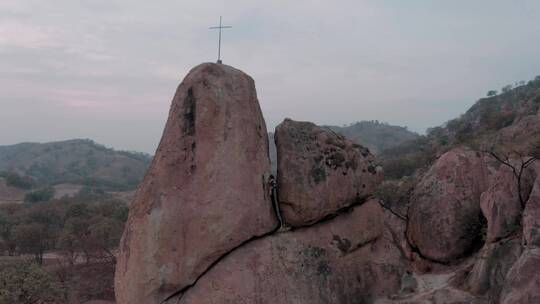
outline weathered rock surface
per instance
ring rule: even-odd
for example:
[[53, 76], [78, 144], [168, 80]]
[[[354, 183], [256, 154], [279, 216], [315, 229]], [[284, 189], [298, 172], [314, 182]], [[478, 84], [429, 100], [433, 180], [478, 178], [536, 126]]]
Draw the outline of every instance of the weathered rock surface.
[[179, 290], [191, 284], [214, 262], [224, 254], [252, 237], [264, 234], [276, 228], [277, 222], [269, 196], [265, 176], [270, 170], [267, 131], [257, 99], [254, 82], [249, 76], [240, 71], [225, 65], [207, 63], [198, 66], [191, 70], [179, 87], [174, 97], [165, 130], [152, 164], [133, 202], [120, 247], [115, 282], [117, 302], [121, 304], [158, 303]]
[[406, 290], [402, 287], [401, 292], [388, 298], [381, 298], [376, 300], [373, 304], [461, 304], [490, 304], [492, 303], [480, 297], [474, 295], [460, 288], [455, 287], [452, 282], [456, 274], [454, 271], [444, 273], [422, 274], [408, 273], [408, 280], [414, 281], [416, 287], [410, 290]]
[[506, 279], [506, 283], [502, 291], [500, 301], [501, 304], [525, 304], [540, 303], [540, 248], [530, 248], [525, 250], [517, 262], [513, 265], [508, 274]]
[[540, 247], [540, 178], [537, 179], [529, 196], [526, 205], [523, 216], [523, 230], [525, 243], [529, 246], [533, 246]]
[[480, 204], [484, 215], [488, 223], [486, 242], [494, 242], [509, 235], [514, 232], [520, 229], [520, 225], [522, 213], [522, 207], [519, 198], [516, 179], [510, 168], [506, 166], [501, 166], [494, 178], [488, 190], [481, 195], [481, 200]]
[[411, 198], [411, 204], [408, 214], [409, 219], [407, 233], [411, 245], [416, 248], [423, 257], [439, 262], [448, 263], [464, 256], [478, 244], [480, 231], [482, 227], [482, 215], [480, 205], [480, 194], [488, 188], [488, 170], [481, 154], [473, 151], [458, 148], [450, 151], [441, 156], [422, 178], [416, 187]]
[[499, 294], [505, 282], [506, 276], [512, 266], [518, 259], [522, 253], [521, 240], [519, 235], [512, 238], [505, 239], [494, 243], [487, 243], [482, 249], [478, 255], [475, 263], [471, 271], [467, 276], [466, 289], [477, 295], [485, 295], [494, 303], [498, 302]]
[[355, 304], [369, 302], [376, 296], [393, 293], [399, 289], [400, 278], [404, 268], [399, 251], [391, 242], [383, 237], [382, 211], [377, 201], [371, 200], [349, 212], [310, 227], [275, 234], [249, 243], [236, 250], [218, 263], [207, 273], [180, 299], [171, 299], [171, 303], [197, 304], [208, 303], [267, 303], [278, 304], [331, 303]]
[[376, 187], [382, 181], [382, 170], [376, 165], [374, 157], [368, 149], [354, 143], [333, 131], [319, 127], [309, 122], [299, 122], [287, 119], [276, 128], [275, 139], [277, 148], [278, 168], [277, 180], [279, 192], [280, 209], [285, 223], [292, 226], [303, 226], [317, 221], [340, 209], [361, 201], [373, 193]]

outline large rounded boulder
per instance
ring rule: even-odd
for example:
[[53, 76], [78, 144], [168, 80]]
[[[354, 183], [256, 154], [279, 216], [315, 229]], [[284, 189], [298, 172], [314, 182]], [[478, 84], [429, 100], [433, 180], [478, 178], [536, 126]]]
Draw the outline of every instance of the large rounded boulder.
[[317, 126], [309, 122], [300, 122], [287, 119], [276, 128], [275, 139], [277, 150], [277, 177], [279, 201], [283, 219], [286, 224], [292, 226], [302, 226], [311, 224], [337, 212], [341, 209], [363, 201], [372, 194], [382, 179], [382, 169], [377, 165], [374, 157], [367, 148], [363, 147], [328, 129]]
[[480, 195], [487, 189], [488, 181], [488, 169], [483, 157], [480, 153], [460, 148], [456, 148], [443, 154], [425, 174], [417, 185], [411, 198], [411, 203], [408, 214], [407, 236], [411, 244], [419, 253], [423, 257], [433, 261], [447, 263], [464, 256], [477, 246], [483, 224], [483, 218], [480, 206]]

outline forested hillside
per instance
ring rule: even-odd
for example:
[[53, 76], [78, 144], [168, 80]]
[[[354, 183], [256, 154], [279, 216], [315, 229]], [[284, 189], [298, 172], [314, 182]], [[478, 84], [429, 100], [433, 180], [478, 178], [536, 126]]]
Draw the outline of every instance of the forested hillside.
[[151, 160], [151, 156], [146, 154], [134, 152], [118, 151], [108, 148], [86, 139], [76, 139], [67, 141], [44, 143], [23, 143], [7, 146], [0, 146], [0, 169], [1, 175], [7, 178], [8, 182], [17, 187], [27, 189], [34, 187], [50, 186], [69, 183], [97, 187], [112, 190], [127, 190], [136, 188], [143, 176]]

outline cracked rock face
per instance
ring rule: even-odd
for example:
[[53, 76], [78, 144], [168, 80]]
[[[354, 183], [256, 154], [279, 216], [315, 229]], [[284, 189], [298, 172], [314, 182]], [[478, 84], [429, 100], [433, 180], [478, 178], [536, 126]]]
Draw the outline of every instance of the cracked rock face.
[[[524, 240], [527, 245], [530, 246], [540, 247], [540, 177], [537, 177], [527, 202], [526, 205], [523, 216], [523, 226]], [[540, 172], [540, 167], [537, 163], [536, 168], [536, 172]]]
[[518, 259], [522, 253], [521, 240], [518, 236], [493, 243], [488, 243], [482, 248], [472, 269], [467, 278], [466, 287], [473, 293], [479, 295], [487, 295], [491, 299], [498, 299], [502, 286], [504, 285], [506, 276], [512, 266]]
[[416, 187], [411, 198], [411, 204], [408, 214], [409, 219], [407, 235], [412, 246], [416, 248], [423, 257], [439, 262], [447, 263], [463, 257], [472, 250], [479, 240], [483, 220], [480, 204], [480, 194], [488, 188], [488, 171], [487, 166], [481, 154], [476, 152], [460, 148], [456, 148], [442, 155], [422, 178]]
[[517, 262], [511, 268], [506, 278], [506, 284], [502, 291], [500, 301], [501, 304], [523, 304], [540, 303], [540, 248], [536, 247], [532, 247], [525, 250]]
[[382, 179], [382, 169], [376, 165], [374, 156], [365, 148], [330, 130], [319, 127], [309, 122], [299, 122], [287, 119], [276, 128], [275, 137], [277, 149], [277, 177], [280, 207], [283, 219], [286, 224], [295, 227], [308, 225], [319, 220], [340, 209], [362, 201], [368, 196], [372, 194]]
[[375, 199], [353, 208], [350, 212], [305, 228], [274, 234], [249, 243], [237, 249], [217, 264], [180, 298], [171, 299], [169, 303], [198, 304], [243, 303], [279, 304], [330, 303], [354, 304], [370, 302], [374, 297], [396, 291], [399, 287], [401, 270], [399, 251], [383, 238], [383, 214], [381, 208]]
[[[506, 237], [520, 229], [521, 219], [523, 211], [519, 198], [516, 180], [510, 168], [506, 166], [501, 166], [495, 175], [489, 189], [481, 195], [481, 207], [488, 224], [486, 242], [493, 242]], [[525, 170], [522, 179], [522, 187], [521, 192], [526, 202], [533, 186], [535, 176], [531, 170]]]
[[152, 164], [140, 187], [132, 205], [120, 247], [115, 280], [117, 302], [121, 304], [158, 303], [185, 287], [191, 284], [219, 258], [224, 254], [252, 237], [264, 234], [276, 228], [277, 222], [269, 196], [266, 181], [270, 168], [267, 132], [258, 102], [253, 79], [246, 74], [229, 66], [207, 63], [198, 66], [191, 70], [179, 87], [173, 100], [165, 130]]

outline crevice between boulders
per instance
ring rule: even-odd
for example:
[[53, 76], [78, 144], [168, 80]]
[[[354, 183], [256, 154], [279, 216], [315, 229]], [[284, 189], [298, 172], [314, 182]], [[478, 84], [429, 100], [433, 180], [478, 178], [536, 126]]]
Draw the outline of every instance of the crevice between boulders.
[[[344, 214], [350, 213], [355, 208], [362, 205], [370, 200], [373, 196], [369, 196], [364, 200], [355, 202], [334, 212], [315, 222], [297, 227], [284, 227], [279, 212], [279, 208], [273, 207], [276, 212], [276, 217], [278, 217], [278, 225], [270, 231], [261, 235], [254, 236], [242, 242], [242, 243], [226, 252], [217, 259], [202, 273], [192, 283], [173, 293], [160, 302], [160, 304], [164, 304], [178, 296], [177, 303], [178, 303], [186, 292], [197, 284], [197, 282], [219, 263], [236, 250], [250, 243], [273, 235], [277, 233], [286, 233], [304, 229], [307, 229], [317, 225], [326, 223]], [[377, 238], [375, 239], [359, 245], [357, 249], [366, 245], [376, 240]], [[286, 230], [280, 231], [281, 228], [287, 228]]]
[[280, 229], [281, 225], [278, 224], [275, 228], [268, 232], [262, 235], [254, 236], [242, 242], [242, 243], [226, 252], [217, 259], [201, 274], [196, 278], [194, 282], [186, 286], [178, 291], [173, 293], [162, 301], [159, 303], [163, 304], [177, 296], [179, 297], [177, 301], [179, 301], [185, 293], [188, 290], [197, 284], [198, 281], [216, 265], [219, 263], [230, 254], [241, 247], [242, 247], [253, 241], [255, 241], [266, 237], [272, 235]]

